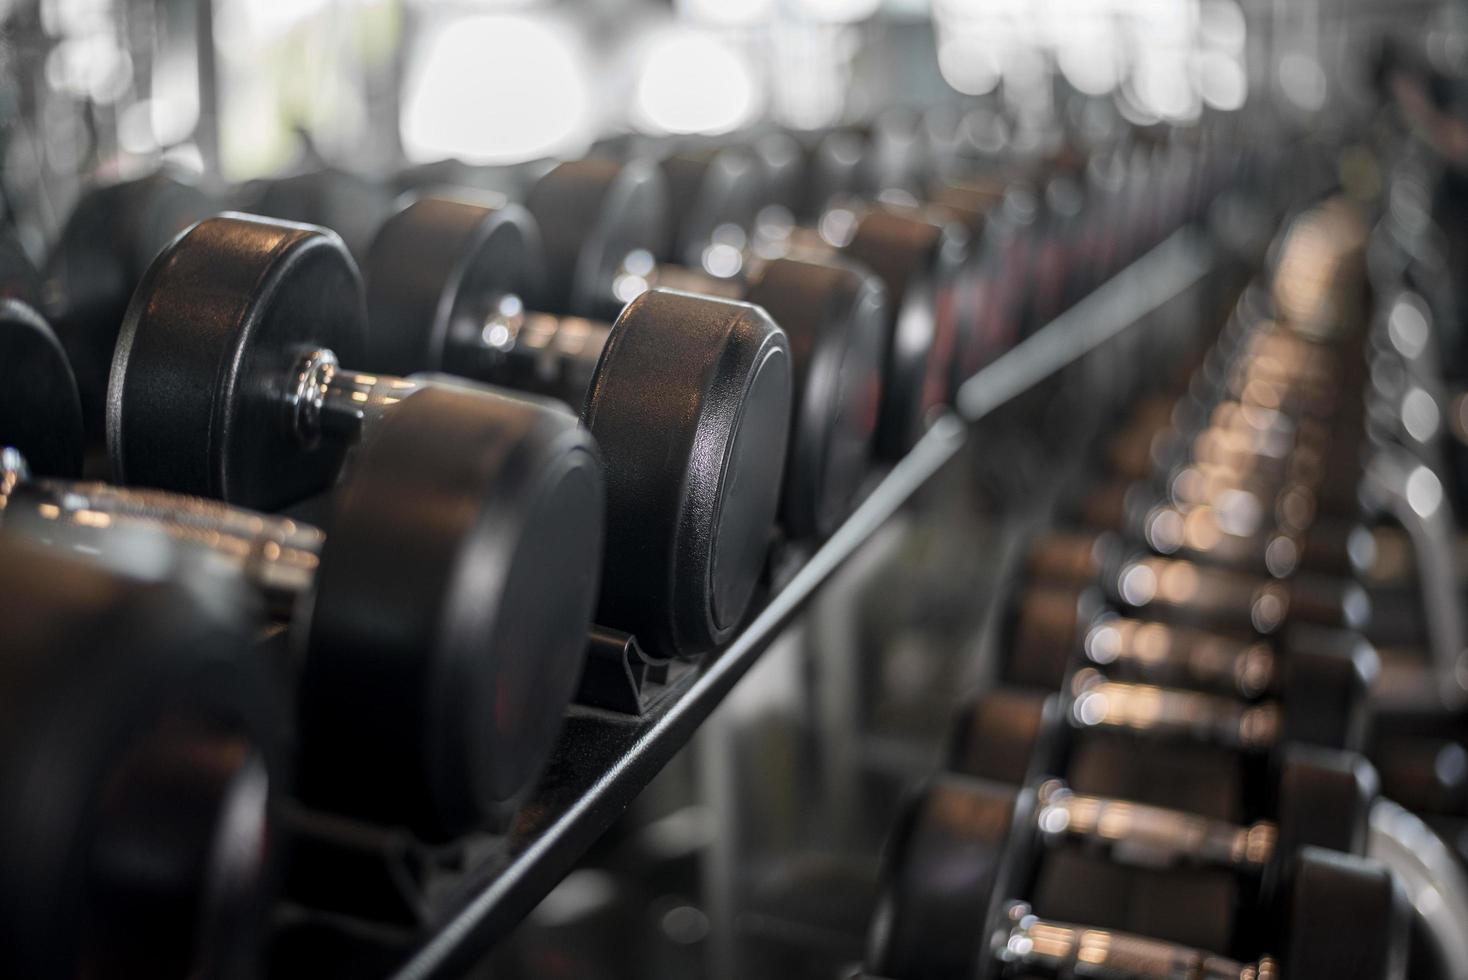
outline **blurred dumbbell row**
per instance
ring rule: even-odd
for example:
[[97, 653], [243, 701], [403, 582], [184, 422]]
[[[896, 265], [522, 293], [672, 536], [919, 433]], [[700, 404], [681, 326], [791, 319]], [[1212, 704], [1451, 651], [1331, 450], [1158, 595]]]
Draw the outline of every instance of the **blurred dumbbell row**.
[[1357, 205], [1332, 198], [1297, 215], [1278, 238], [1265, 276], [1247, 290], [1205, 358], [1179, 383], [1138, 401], [1072, 497], [1063, 526], [1031, 540], [1022, 576], [1011, 585], [993, 681], [967, 700], [954, 719], [944, 771], [914, 793], [890, 835], [864, 975], [907, 979], [941, 977], [1460, 977], [1466, 892], [1460, 854], [1402, 806], [1448, 814], [1458, 775], [1450, 763], [1459, 702], [1457, 641], [1441, 632], [1459, 586], [1449, 577], [1441, 601], [1430, 584], [1456, 553], [1447, 458], [1458, 451], [1445, 425], [1430, 435], [1410, 406], [1451, 416], [1427, 303], [1398, 280], [1367, 273], [1367, 253], [1393, 247], [1389, 221], [1373, 229]]

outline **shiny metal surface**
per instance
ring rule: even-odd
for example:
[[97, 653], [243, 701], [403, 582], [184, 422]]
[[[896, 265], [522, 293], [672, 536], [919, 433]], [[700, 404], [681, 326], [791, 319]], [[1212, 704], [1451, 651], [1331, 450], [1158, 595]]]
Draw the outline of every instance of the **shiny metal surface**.
[[225, 571], [237, 574], [260, 593], [271, 610], [286, 615], [313, 584], [326, 534], [314, 526], [285, 517], [254, 512], [205, 499], [156, 490], [118, 487], [102, 483], [28, 479], [23, 459], [12, 450], [0, 454], [0, 526], [67, 551], [90, 555], [104, 551], [109, 541], [129, 531], [155, 533], [200, 553]]
[[1038, 970], [1061, 980], [1252, 980], [1279, 980], [1274, 961], [1266, 957], [1249, 965], [1178, 945], [1114, 931], [1050, 921], [1034, 916], [1026, 904], [1014, 902], [1005, 910], [1010, 929], [995, 936], [993, 955], [1021, 972]]
[[1406, 890], [1410, 902], [1437, 946], [1445, 967], [1444, 980], [1468, 980], [1468, 878], [1458, 860], [1439, 836], [1418, 817], [1390, 800], [1380, 799], [1371, 811], [1367, 853], [1392, 869]]
[[1070, 711], [1073, 723], [1084, 728], [1121, 729], [1152, 737], [1193, 738], [1248, 750], [1261, 750], [1273, 747], [1279, 736], [1281, 723], [1279, 707], [1272, 703], [1252, 705], [1227, 697], [1149, 685], [1108, 681], [1091, 668], [1078, 673], [1072, 683], [1074, 698]]
[[1245, 827], [1176, 810], [1103, 797], [1074, 793], [1060, 780], [1049, 780], [1040, 787], [1036, 823], [1041, 833], [1053, 839], [1068, 838], [1105, 846], [1117, 860], [1130, 864], [1152, 867], [1205, 866], [1229, 868], [1251, 873], [1260, 873], [1273, 856], [1278, 835], [1275, 825], [1264, 820]]

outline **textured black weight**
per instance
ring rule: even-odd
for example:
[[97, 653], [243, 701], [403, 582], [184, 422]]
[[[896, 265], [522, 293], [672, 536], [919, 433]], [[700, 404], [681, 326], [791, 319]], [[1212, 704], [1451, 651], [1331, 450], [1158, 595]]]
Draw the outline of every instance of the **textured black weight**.
[[46, 309], [76, 375], [90, 437], [100, 440], [109, 370], [119, 328], [133, 290], [151, 261], [174, 237], [215, 210], [202, 190], [162, 170], [143, 178], [96, 188], [84, 194], [70, 215], [49, 258], [47, 272], [58, 292], [57, 306]]
[[14, 230], [8, 226], [0, 228], [0, 299], [17, 300], [36, 309], [40, 310], [44, 292], [42, 280], [39, 272], [31, 260]]
[[1280, 644], [1280, 700], [1283, 707], [1284, 739], [1309, 744], [1364, 751], [1369, 723], [1369, 691], [1381, 667], [1376, 649], [1355, 632], [1299, 624], [1287, 627]]
[[164, 580], [133, 578], [10, 539], [0, 539], [0, 619], [7, 633], [0, 673], [0, 821], [0, 974], [12, 977], [130, 976], [216, 978], [250, 976], [273, 867], [270, 806], [276, 754], [272, 740], [279, 725], [261, 658], [246, 645], [245, 628], [223, 596]]
[[823, 213], [834, 204], [856, 197], [865, 190], [864, 155], [864, 143], [859, 135], [849, 130], [835, 130], [820, 136], [807, 150], [808, 157], [805, 196], [804, 217], [817, 222]]
[[744, 299], [763, 308], [785, 331], [789, 339], [794, 378], [792, 428], [781, 509], [782, 524], [795, 538], [825, 537], [849, 511], [868, 468], [877, 417], [887, 310], [886, 292], [879, 280], [841, 261], [818, 262], [783, 259], [770, 262], [750, 286]]
[[548, 273], [547, 300], [552, 311], [609, 319], [615, 318], [625, 303], [614, 293], [614, 277], [629, 254], [640, 250], [657, 259], [669, 250], [670, 193], [662, 171], [651, 161], [637, 159], [627, 163], [606, 159], [587, 159], [559, 164], [532, 186], [524, 201], [540, 228]]
[[704, 268], [704, 252], [720, 228], [728, 226], [738, 229], [747, 236], [754, 227], [756, 214], [769, 190], [763, 170], [754, 155], [742, 147], [724, 147], [673, 154], [661, 160], [660, 165], [667, 180], [670, 202], [667, 248], [661, 259], [699, 269]]
[[1371, 807], [1380, 794], [1379, 778], [1370, 763], [1357, 753], [1305, 745], [1286, 746], [1280, 762], [1275, 814], [1278, 831], [1276, 854], [1293, 854], [1306, 846], [1315, 846], [1350, 854], [1365, 854]]
[[870, 932], [867, 962], [874, 973], [910, 980], [934, 980], [983, 974], [988, 964], [987, 950], [1002, 901], [1022, 895], [1028, 881], [1036, 800], [1032, 791], [967, 777], [940, 776], [907, 803], [887, 843], [883, 861], [883, 878]]
[[334, 168], [324, 168], [294, 175], [257, 181], [247, 186], [238, 203], [240, 210], [282, 219], [327, 227], [338, 233], [355, 257], [363, 257], [375, 231], [394, 209], [397, 196], [392, 188], [380, 182]]
[[593, 441], [565, 408], [478, 391], [429, 385], [408, 396], [375, 424], [354, 457], [351, 478], [336, 494], [330, 537], [323, 552], [300, 690], [300, 768], [302, 791], [312, 802], [385, 822], [406, 824], [425, 837], [441, 838], [483, 825], [502, 826], [544, 763], [581, 667], [601, 564], [604, 486]]
[[966, 235], [956, 223], [932, 221], [909, 214], [875, 210], [862, 217], [845, 254], [874, 271], [887, 286], [891, 304], [877, 441], [878, 453], [889, 459], [901, 458], [921, 435], [932, 413], [948, 399], [950, 360], [956, 349], [957, 331], [954, 319], [954, 287], [967, 250]]
[[764, 202], [784, 208], [792, 219], [799, 218], [803, 207], [807, 180], [807, 158], [804, 149], [794, 137], [784, 132], [771, 132], [761, 136], [749, 145], [758, 163], [765, 186], [763, 196]]
[[0, 384], [0, 445], [19, 449], [35, 473], [48, 476], [75, 477], [80, 475], [84, 445], [82, 417], [76, 382], [62, 348], [48, 325], [30, 306], [16, 300], [0, 299], [0, 371], [5, 379]]
[[539, 235], [531, 216], [520, 206], [491, 201], [483, 204], [428, 197], [416, 200], [384, 223], [371, 245], [366, 264], [370, 330], [367, 369], [402, 374], [425, 369], [454, 371], [456, 366], [446, 362], [445, 353], [457, 333], [477, 334], [487, 297], [514, 294], [530, 309], [543, 308], [545, 294]]
[[1285, 977], [1331, 978], [1335, 980], [1405, 980], [1410, 922], [1409, 904], [1400, 884], [1388, 868], [1373, 861], [1316, 848], [1307, 848], [1301, 853], [1291, 876], [1289, 907], [1283, 922], [1281, 974]]
[[582, 413], [606, 460], [608, 495], [607, 573], [604, 577], [598, 620], [633, 632], [651, 649], [662, 654], [694, 655], [714, 648], [732, 633], [747, 609], [760, 573], [776, 514], [790, 424], [791, 368], [787, 338], [762, 309], [749, 305], [654, 289], [629, 303], [614, 326], [599, 361]]
[[344, 449], [329, 439], [307, 448], [293, 436], [283, 412], [281, 384], [304, 353], [327, 347], [348, 367], [365, 355], [366, 318], [358, 269], [338, 236], [323, 229], [226, 214], [200, 222], [161, 253], [146, 272], [128, 308], [115, 355], [107, 402], [107, 442], [115, 480], [206, 496], [258, 509], [273, 509], [320, 491], [335, 481]]
[[999, 687], [969, 700], [960, 707], [951, 730], [948, 764], [953, 771], [978, 778], [1019, 785], [1031, 784], [1036, 778], [1053, 772], [1058, 764], [1064, 726], [1061, 703], [1057, 697], [1036, 691]]

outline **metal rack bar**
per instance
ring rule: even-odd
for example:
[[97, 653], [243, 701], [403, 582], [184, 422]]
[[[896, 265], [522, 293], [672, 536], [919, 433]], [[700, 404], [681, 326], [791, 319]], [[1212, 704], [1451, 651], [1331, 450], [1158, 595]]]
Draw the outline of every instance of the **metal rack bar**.
[[[544, 777], [499, 851], [467, 876], [456, 897], [444, 904], [453, 910], [393, 976], [393, 980], [445, 980], [465, 973], [540, 901], [678, 751], [782, 631], [801, 612], [831, 576], [917, 491], [957, 453], [966, 439], [965, 423], [952, 414], [940, 417], [909, 454], [895, 466], [848, 519], [769, 601], [724, 651], [683, 675], [640, 717], [573, 705]], [[1201, 279], [1211, 266], [1211, 254], [1195, 232], [1186, 228], [1122, 271], [1075, 306], [973, 376], [959, 391], [958, 406], [965, 421], [977, 420], [1091, 350]]]

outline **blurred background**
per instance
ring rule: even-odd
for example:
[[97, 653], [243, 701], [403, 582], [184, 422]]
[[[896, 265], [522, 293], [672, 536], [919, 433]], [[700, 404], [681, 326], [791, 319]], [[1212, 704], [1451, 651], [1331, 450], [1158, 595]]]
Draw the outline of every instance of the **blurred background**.
[[900, 107], [952, 107], [928, 116], [941, 138], [992, 150], [1051, 133], [1054, 120], [1096, 126], [1193, 122], [1208, 114], [1240, 112], [1306, 127], [1333, 126], [1369, 111], [1371, 71], [1382, 35], [1401, 30], [1446, 79], [1460, 77], [1468, 29], [1463, 6], [1417, 0], [633, 0], [430, 2], [426, 0], [158, 0], [151, 2], [12, 0], [0, 5], [3, 46], [4, 196], [31, 250], [41, 251], [67, 213], [84, 176], [126, 177], [166, 159], [215, 181], [232, 183], [327, 163], [373, 175], [451, 157], [474, 163], [507, 163], [545, 156], [578, 156], [599, 139], [620, 133], [720, 134], [768, 121], [801, 129], [822, 128]]
[[[171, 166], [226, 199], [256, 179], [324, 171], [353, 173], [387, 194], [419, 183], [402, 175], [450, 160], [443, 183], [485, 175], [468, 167], [584, 156], [606, 143], [789, 130], [812, 133], [899, 117], [921, 130], [931, 176], [982, 161], [1054, 160], [1068, 145], [1106, 147], [1150, 131], [1163, 144], [1178, 127], [1277, 153], [1269, 179], [1317, 167], [1327, 176], [1286, 192], [1265, 182], [1240, 188], [1210, 213], [1210, 235], [1226, 240], [1229, 218], [1274, 194], [1290, 204], [1333, 182], [1370, 201], [1386, 180], [1375, 149], [1393, 140], [1391, 85], [1413, 128], [1451, 164], [1468, 161], [1468, 131], [1447, 122], [1468, 110], [1468, 4], [1433, 0], [431, 0], [0, 0], [0, 205], [34, 261], [48, 255], [83, 191]], [[1107, 414], [1093, 395], [1150, 369], [1135, 349], [1080, 362], [984, 423], [964, 460], [863, 549], [616, 826], [473, 975], [501, 977], [830, 977], [861, 958], [882, 840], [904, 783], [936, 765], [959, 670], [973, 669], [1017, 571], [1017, 542], [1055, 507], [1062, 478], [1087, 452]], [[282, 944], [297, 962], [331, 964], [344, 975], [383, 975], [416, 937], [397, 923], [377, 931], [290, 909], [285, 925], [321, 928]], [[1240, 283], [1210, 283], [1146, 315], [1161, 336], [1188, 337], [1225, 307]], [[477, 838], [463, 844], [458, 874], [497, 845]], [[354, 244], [371, 229], [335, 225]], [[343, 949], [371, 948], [356, 970]]]

